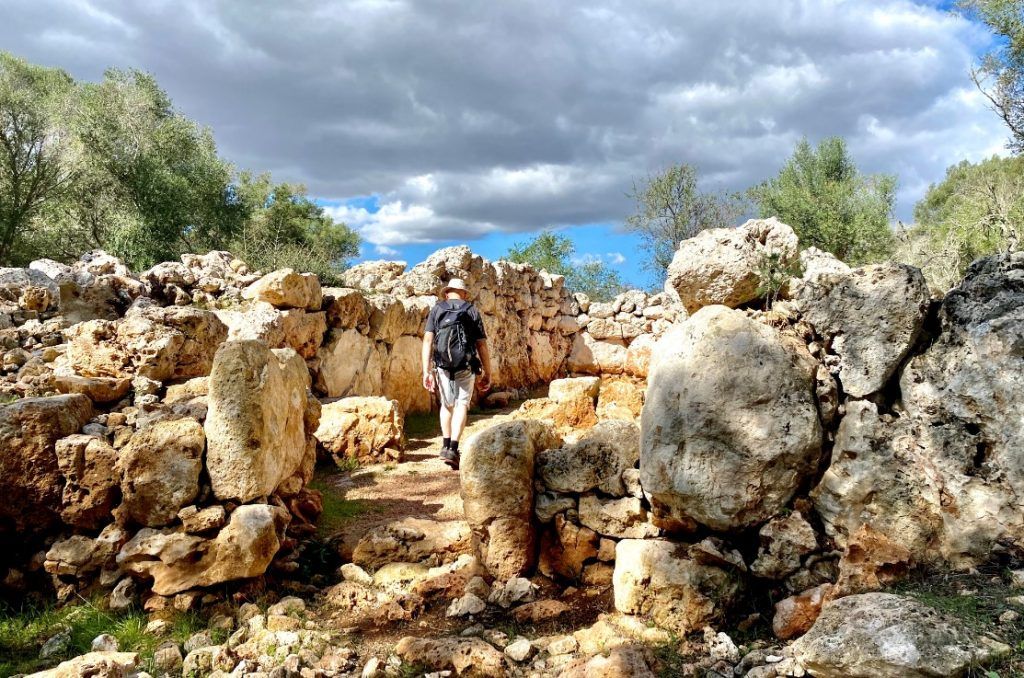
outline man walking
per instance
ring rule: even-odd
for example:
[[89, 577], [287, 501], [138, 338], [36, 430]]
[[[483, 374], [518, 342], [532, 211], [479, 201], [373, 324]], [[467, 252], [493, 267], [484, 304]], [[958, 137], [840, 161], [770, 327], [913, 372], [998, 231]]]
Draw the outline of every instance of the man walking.
[[490, 379], [490, 357], [483, 323], [478, 310], [468, 299], [468, 291], [462, 279], [455, 278], [449, 281], [443, 292], [443, 299], [432, 308], [428, 316], [422, 349], [423, 386], [431, 392], [438, 388], [441, 403], [440, 420], [443, 437], [443, 446], [440, 456], [445, 463], [457, 470], [459, 466], [459, 440], [466, 424], [470, 401], [478, 378], [481, 389], [487, 389]]

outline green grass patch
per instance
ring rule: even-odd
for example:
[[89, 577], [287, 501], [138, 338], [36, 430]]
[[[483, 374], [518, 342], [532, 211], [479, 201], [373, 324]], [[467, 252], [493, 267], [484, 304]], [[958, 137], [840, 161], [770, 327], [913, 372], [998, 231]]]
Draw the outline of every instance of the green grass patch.
[[310, 483], [310, 487], [321, 492], [323, 501], [323, 511], [317, 525], [319, 535], [328, 536], [335, 533], [349, 521], [364, 514], [379, 511], [379, 509], [363, 501], [345, 499], [339, 490], [330, 482], [329, 478], [316, 478]]
[[[976, 573], [923, 573], [896, 585], [891, 591], [913, 597], [923, 603], [959, 620], [978, 635], [988, 635], [1013, 648], [1012, 654], [994, 666], [973, 668], [968, 675], [974, 678], [1007, 678], [1011, 676], [1024, 676], [1024, 624], [1020, 620], [1010, 623], [999, 622], [999, 616], [1008, 610], [1022, 611], [1005, 602], [1007, 598], [1022, 593], [1009, 588], [1007, 573], [999, 568], [989, 566]], [[963, 590], [970, 591], [970, 595], [960, 595]]]
[[405, 417], [404, 428], [406, 437], [410, 439], [427, 439], [437, 437], [441, 435], [440, 423], [437, 412], [410, 413]]
[[[115, 613], [104, 610], [92, 602], [84, 601], [60, 608], [27, 606], [19, 608], [11, 607], [0, 608], [0, 674], [5, 676], [42, 670], [70, 658], [90, 651], [93, 638], [105, 633], [115, 636], [122, 651], [138, 652], [144, 657], [151, 657], [160, 640], [144, 632], [149, 619], [139, 610]], [[39, 658], [40, 649], [49, 638], [66, 631], [70, 639], [63, 651], [46, 661]]]

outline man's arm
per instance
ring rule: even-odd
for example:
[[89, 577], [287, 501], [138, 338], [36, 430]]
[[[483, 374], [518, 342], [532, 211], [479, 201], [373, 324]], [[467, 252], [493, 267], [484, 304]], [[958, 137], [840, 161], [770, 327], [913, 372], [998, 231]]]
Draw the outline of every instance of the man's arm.
[[421, 353], [422, 372], [423, 386], [429, 391], [433, 392], [434, 388], [434, 375], [430, 368], [431, 364], [432, 352], [434, 333], [430, 331], [424, 333], [424, 336]]
[[481, 389], [486, 389], [490, 385], [491, 373], [491, 363], [489, 350], [486, 339], [479, 339], [476, 343], [477, 352], [480, 359], [482, 372], [479, 376]]

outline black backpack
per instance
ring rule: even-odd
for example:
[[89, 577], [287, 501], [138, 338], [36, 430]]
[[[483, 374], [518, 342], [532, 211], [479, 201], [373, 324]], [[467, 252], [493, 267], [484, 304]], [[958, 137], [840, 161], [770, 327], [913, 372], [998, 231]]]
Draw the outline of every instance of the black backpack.
[[453, 378], [455, 373], [469, 368], [476, 372], [476, 351], [475, 342], [470, 339], [474, 333], [471, 329], [469, 311], [473, 306], [469, 303], [465, 303], [455, 309], [449, 305], [440, 315], [435, 325], [434, 348], [434, 361], [436, 366]]

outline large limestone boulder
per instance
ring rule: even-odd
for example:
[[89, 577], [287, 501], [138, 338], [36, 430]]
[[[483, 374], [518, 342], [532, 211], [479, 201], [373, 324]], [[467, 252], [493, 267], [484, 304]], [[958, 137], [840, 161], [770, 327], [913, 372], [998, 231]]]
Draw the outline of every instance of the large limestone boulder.
[[905, 369], [900, 382], [904, 405], [911, 416], [933, 427], [953, 428], [973, 438], [967, 449], [959, 450], [957, 456], [962, 461], [973, 458], [978, 482], [1002, 480], [1002, 484], [1016, 495], [1018, 508], [1024, 504], [1024, 457], [1019, 453], [1024, 446], [1024, 373], [1021, 339], [1024, 328], [1024, 251], [981, 259], [970, 266], [963, 282], [947, 294], [940, 309], [941, 334], [924, 354], [914, 357]]
[[338, 461], [348, 458], [370, 463], [383, 460], [399, 461], [404, 444], [403, 416], [397, 401], [381, 397], [349, 397], [325, 404], [322, 408], [319, 426], [314, 435], [323, 447]]
[[505, 422], [492, 427], [470, 438], [462, 456], [460, 472], [461, 492], [466, 519], [480, 539], [484, 564], [494, 577], [502, 580], [527, 573], [535, 563], [535, 534], [532, 520], [534, 496], [533, 480], [536, 455], [542, 450], [560, 446], [561, 442], [551, 425], [538, 421], [526, 420]]
[[209, 374], [214, 354], [227, 337], [227, 327], [211, 312], [190, 307], [147, 307], [133, 307], [120, 321], [93, 320], [75, 325], [65, 331], [69, 340], [67, 355], [69, 363], [76, 373], [88, 377], [130, 377], [137, 374], [158, 381], [186, 379]]
[[266, 302], [278, 308], [296, 308], [319, 311], [322, 301], [322, 292], [318, 276], [311, 273], [300, 273], [286, 268], [269, 273], [253, 283], [243, 291], [243, 298]]
[[680, 244], [668, 269], [665, 290], [670, 297], [677, 297], [690, 314], [703, 307], [720, 304], [733, 308], [758, 298], [761, 281], [760, 271], [771, 258], [776, 258], [778, 264], [784, 266], [795, 263], [798, 256], [798, 238], [791, 228], [774, 218], [751, 220], [736, 228], [707, 229]]
[[406, 636], [401, 639], [394, 648], [395, 653], [407, 664], [427, 667], [436, 672], [454, 673], [460, 675], [499, 678], [509, 675], [505, 658], [501, 652], [483, 640], [476, 638], [443, 637], [435, 639]]
[[1011, 649], [975, 635], [959, 621], [946, 616], [914, 599], [888, 593], [870, 593], [845, 597], [825, 605], [812, 628], [792, 645], [795, 657], [811, 675], [821, 678], [905, 678], [941, 676], [963, 676], [971, 668], [985, 665]]
[[431, 408], [431, 395], [422, 385], [422, 367], [421, 362], [422, 338], [406, 335], [397, 339], [391, 348], [386, 364], [383, 380], [383, 395], [397, 401], [404, 412], [428, 412]]
[[227, 524], [211, 540], [179, 531], [144, 528], [123, 546], [116, 559], [121, 567], [135, 574], [152, 578], [154, 593], [166, 596], [197, 587], [204, 587], [263, 574], [277, 552], [289, 519], [288, 511], [280, 507], [263, 504], [241, 505], [233, 511]]
[[711, 565], [701, 563], [690, 555], [686, 545], [651, 539], [626, 539], [617, 544], [613, 579], [615, 607], [619, 612], [649, 616], [662, 627], [684, 635], [720, 619], [740, 592], [741, 582], [736, 573]]
[[62, 475], [54, 445], [60, 439], [78, 432], [93, 415], [92, 403], [85, 395], [74, 394], [42, 398], [23, 399], [0, 407], [0, 494], [5, 498], [0, 504], [0, 534], [29, 534], [45, 532], [60, 522]]
[[831, 465], [812, 494], [828, 534], [842, 546], [862, 525], [869, 525], [897, 542], [905, 545], [916, 555], [923, 556], [929, 552], [939, 555], [936, 549], [943, 527], [941, 501], [942, 487], [938, 478], [932, 477], [925, 467], [932, 465], [925, 459], [919, 459], [918, 436], [909, 420], [879, 414], [877, 406], [869, 401], [851, 401], [837, 431]]
[[814, 396], [815, 362], [801, 344], [739, 312], [720, 306], [706, 307], [662, 336], [654, 355], [641, 421], [641, 485], [649, 496], [657, 523], [667, 528], [690, 527], [696, 522], [717, 530], [751, 527], [770, 518], [786, 505], [802, 481], [818, 464], [822, 442], [822, 429]]
[[985, 559], [997, 543], [1024, 546], [1024, 468], [1019, 451], [1024, 443], [1024, 414], [1019, 404], [1024, 398], [1024, 362], [1020, 358], [1020, 337], [1024, 335], [1024, 256], [1014, 253], [981, 260], [972, 265], [963, 283], [948, 294], [939, 311], [941, 331], [925, 352], [910, 359], [901, 376], [902, 416], [880, 412], [871, 403], [849, 403], [838, 432], [830, 466], [813, 494], [827, 531], [841, 544], [864, 524], [910, 550], [915, 562], [944, 562], [967, 568]]
[[795, 300], [804, 317], [825, 340], [829, 351], [839, 358], [839, 376], [844, 392], [859, 399], [883, 389], [918, 338], [929, 306], [930, 295], [927, 284], [919, 269], [905, 264], [890, 263], [857, 268], [845, 274], [818, 275], [815, 282], [806, 280], [794, 285]]
[[573, 373], [598, 375], [605, 374], [620, 374], [624, 372], [627, 360], [627, 350], [624, 342], [620, 339], [597, 340], [588, 332], [581, 332], [575, 336], [567, 361], [568, 370]]
[[119, 497], [120, 476], [114, 471], [119, 454], [105, 439], [85, 434], [75, 434], [57, 441], [55, 447], [57, 463], [64, 480], [61, 502], [61, 517], [64, 523], [86, 530], [96, 530], [109, 520], [111, 510]]
[[308, 400], [309, 374], [304, 361], [291, 349], [268, 349], [263, 343], [255, 341], [227, 342], [217, 353], [209, 381], [209, 412], [204, 426], [208, 443], [207, 466], [214, 493], [221, 500], [249, 501], [270, 495], [281, 483], [297, 473], [309, 479], [315, 459], [315, 440], [306, 434], [316, 429], [318, 410], [314, 416]]
[[361, 329], [368, 330], [369, 319], [371, 310], [365, 296], [359, 290], [350, 288], [323, 288], [324, 299], [323, 306], [325, 311], [328, 325], [333, 328], [350, 329]]
[[634, 468], [640, 458], [639, 428], [631, 422], [610, 420], [598, 423], [577, 442], [560, 448], [545, 450], [537, 456], [537, 478], [548, 490], [565, 493], [582, 493], [596, 489], [611, 496], [620, 497], [627, 493], [622, 478], [623, 471]]
[[383, 391], [383, 378], [386, 355], [379, 344], [354, 328], [341, 331], [332, 330], [329, 334], [326, 342], [318, 352], [320, 367], [317, 378], [317, 391], [329, 397], [367, 396], [380, 395]]
[[321, 312], [308, 312], [302, 309], [279, 310], [265, 302], [256, 302], [248, 310], [216, 310], [216, 316], [229, 327], [228, 340], [262, 340], [271, 348], [291, 348], [307, 359], [314, 357], [320, 349], [327, 327], [325, 314]]
[[123, 499], [122, 509], [133, 522], [150, 527], [161, 527], [174, 521], [181, 508], [192, 503], [199, 491], [199, 480], [205, 443], [204, 429], [196, 420], [188, 418], [159, 421], [135, 433], [117, 459], [117, 469], [120, 474]]

